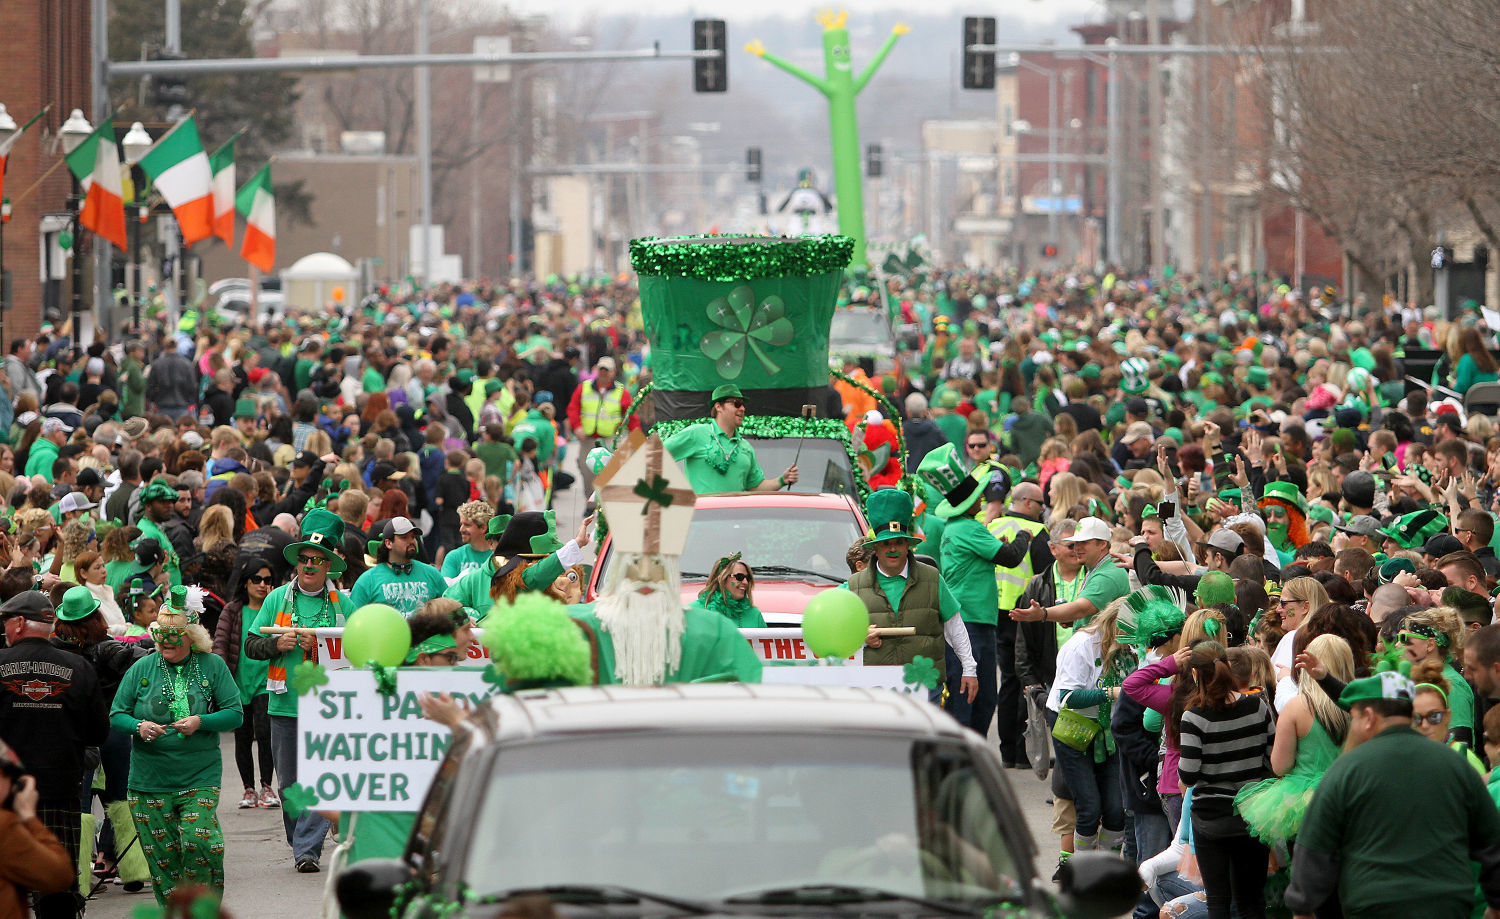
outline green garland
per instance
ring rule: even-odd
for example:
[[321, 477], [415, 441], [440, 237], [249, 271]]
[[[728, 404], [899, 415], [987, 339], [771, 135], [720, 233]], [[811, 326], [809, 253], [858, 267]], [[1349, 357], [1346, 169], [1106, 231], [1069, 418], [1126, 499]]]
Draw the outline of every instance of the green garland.
[[632, 266], [639, 275], [693, 278], [713, 282], [730, 282], [770, 277], [808, 277], [844, 270], [852, 256], [855, 240], [844, 236], [777, 237], [743, 236], [684, 236], [667, 238], [648, 237], [632, 240], [629, 245]]
[[[862, 502], [867, 498], [871, 490], [858, 465], [858, 453], [852, 446], [851, 433], [841, 419], [812, 418], [807, 420], [797, 416], [747, 415], [737, 431], [738, 436], [771, 439], [793, 439], [805, 437], [836, 440], [841, 443], [850, 460], [852, 476]], [[664, 420], [653, 427], [652, 432], [659, 435], [664, 441], [677, 432], [691, 425], [712, 423], [711, 418]]]

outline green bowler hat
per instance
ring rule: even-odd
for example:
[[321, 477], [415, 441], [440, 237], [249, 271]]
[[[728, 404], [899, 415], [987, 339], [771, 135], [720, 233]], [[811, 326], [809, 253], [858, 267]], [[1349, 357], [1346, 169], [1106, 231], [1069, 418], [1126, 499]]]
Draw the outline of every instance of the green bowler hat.
[[250, 418], [254, 418], [258, 414], [256, 402], [254, 398], [247, 397], [236, 400], [233, 419]]
[[66, 591], [59, 606], [56, 611], [56, 618], [60, 621], [76, 621], [84, 619], [99, 609], [102, 603], [86, 586], [75, 586]]
[[716, 404], [722, 401], [733, 398], [744, 399], [743, 393], [737, 385], [730, 383], [718, 385], [713, 391], [710, 400], [711, 404]]

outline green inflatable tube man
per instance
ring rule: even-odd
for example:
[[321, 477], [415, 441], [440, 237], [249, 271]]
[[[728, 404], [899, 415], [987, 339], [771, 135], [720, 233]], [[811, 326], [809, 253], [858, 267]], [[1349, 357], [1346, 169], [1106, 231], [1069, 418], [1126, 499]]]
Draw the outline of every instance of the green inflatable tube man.
[[747, 50], [818, 89], [828, 100], [837, 203], [840, 232], [856, 240], [851, 265], [862, 266], [866, 263], [866, 237], [864, 221], [860, 150], [855, 99], [890, 53], [900, 36], [910, 30], [905, 25], [897, 24], [872, 60], [857, 78], [852, 73], [849, 33], [845, 27], [847, 12], [818, 14], [818, 20], [824, 27], [823, 42], [825, 58], [826, 77], [820, 78], [786, 60], [768, 52], [758, 39], [745, 46]]

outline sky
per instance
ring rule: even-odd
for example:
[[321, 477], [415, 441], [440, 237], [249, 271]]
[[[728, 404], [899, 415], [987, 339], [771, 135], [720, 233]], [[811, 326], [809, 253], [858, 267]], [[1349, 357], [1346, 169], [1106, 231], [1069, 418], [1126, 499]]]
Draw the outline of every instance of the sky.
[[[731, 2], [724, 0], [652, 0], [645, 6], [638, 0], [509, 0], [508, 7], [527, 14], [548, 14], [559, 20], [595, 14], [625, 15], [647, 11], [654, 15], [681, 13], [703, 18], [756, 19], [768, 16], [811, 17], [821, 9], [847, 10], [852, 16], [868, 13], [896, 13], [914, 8], [913, 0], [857, 0], [841, 3], [827, 3], [814, 0], [757, 0], [753, 3]], [[926, 13], [951, 12], [955, 15], [1007, 15], [1040, 25], [1076, 23], [1102, 7], [1100, 0], [921, 0], [920, 7]]]

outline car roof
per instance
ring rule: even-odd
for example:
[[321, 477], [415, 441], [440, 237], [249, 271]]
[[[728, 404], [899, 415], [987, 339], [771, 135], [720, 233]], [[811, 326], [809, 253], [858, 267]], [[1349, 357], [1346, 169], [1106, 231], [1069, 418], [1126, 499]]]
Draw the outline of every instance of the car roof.
[[747, 734], [758, 733], [899, 735], [914, 739], [965, 741], [965, 729], [922, 696], [901, 694], [890, 690], [843, 687], [718, 683], [714, 684], [672, 684], [660, 687], [594, 686], [520, 692], [496, 697], [489, 703], [498, 722], [496, 740], [502, 743], [570, 737], [586, 734], [657, 733]]

